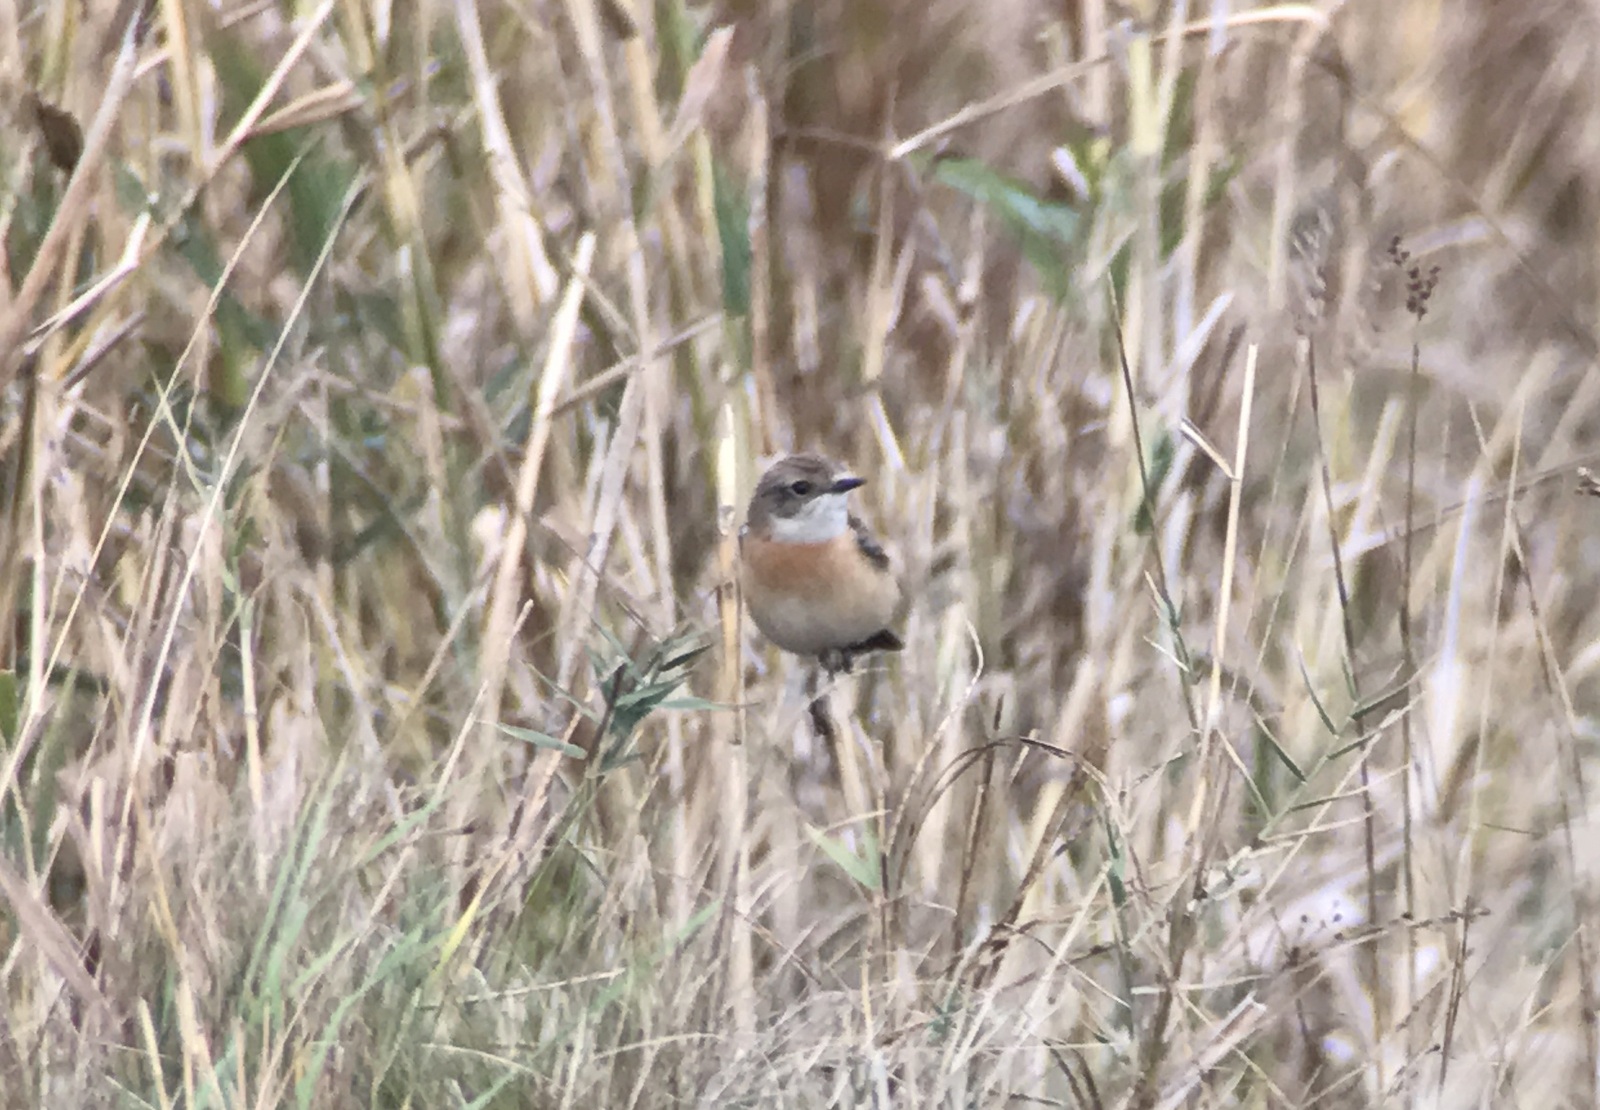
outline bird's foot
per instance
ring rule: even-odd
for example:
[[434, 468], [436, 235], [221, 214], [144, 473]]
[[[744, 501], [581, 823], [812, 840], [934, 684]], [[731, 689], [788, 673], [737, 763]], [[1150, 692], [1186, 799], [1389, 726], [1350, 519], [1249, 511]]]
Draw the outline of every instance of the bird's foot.
[[818, 657], [819, 662], [823, 669], [830, 677], [842, 673], [850, 673], [853, 668], [854, 657], [850, 649], [838, 648], [829, 648], [820, 653]]

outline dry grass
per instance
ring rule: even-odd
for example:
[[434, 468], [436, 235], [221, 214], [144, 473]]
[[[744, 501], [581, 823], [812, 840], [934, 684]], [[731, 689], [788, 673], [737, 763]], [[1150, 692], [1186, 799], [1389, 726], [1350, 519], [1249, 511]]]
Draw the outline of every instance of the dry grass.
[[[1576, 492], [1600, 430], [1600, 152], [1593, 11], [1568, 0], [1248, 5], [1213, 25], [1209, 5], [1026, 5], [1015, 0], [716, 6], [553, 0], [183, 4], [0, 0], [0, 907], [0, 1102], [7, 1106], [1594, 1106], [1599, 1099], [1593, 774], [1600, 673], [1600, 503]], [[799, 667], [744, 630], [728, 575], [738, 508], [764, 455], [820, 448], [872, 476], [863, 503], [907, 576], [906, 651], [826, 691], [841, 737], [829, 747], [811, 729]]]

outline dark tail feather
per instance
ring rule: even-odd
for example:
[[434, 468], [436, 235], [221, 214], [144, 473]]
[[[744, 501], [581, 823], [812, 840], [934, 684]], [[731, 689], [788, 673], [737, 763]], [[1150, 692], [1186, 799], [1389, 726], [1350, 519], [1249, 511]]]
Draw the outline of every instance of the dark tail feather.
[[857, 654], [872, 651], [899, 651], [904, 649], [904, 643], [895, 633], [887, 629], [883, 629], [864, 640], [845, 649], [852, 654]]
[[824, 651], [817, 657], [823, 668], [831, 674], [852, 672], [855, 657], [873, 651], [902, 651], [905, 645], [896, 634], [887, 629], [882, 629], [866, 639], [844, 648], [835, 648]]

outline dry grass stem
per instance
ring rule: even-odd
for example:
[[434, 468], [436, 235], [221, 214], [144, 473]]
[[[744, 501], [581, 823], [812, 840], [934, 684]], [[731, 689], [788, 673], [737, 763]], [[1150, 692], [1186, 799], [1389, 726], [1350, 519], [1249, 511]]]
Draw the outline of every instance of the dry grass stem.
[[[0, 1106], [1072, 1106], [1117, 1107], [1594, 1106], [1600, 1081], [1593, 798], [1600, 670], [1600, 375], [1596, 49], [1558, 0], [1232, 5], [863, 0], [831, 6], [572, 0], [193, 4], [0, 0]], [[744, 618], [736, 575], [740, 514], [762, 465], [789, 450], [824, 451], [867, 477], [853, 505], [887, 545], [905, 587], [904, 649], [827, 679], [770, 647]]]

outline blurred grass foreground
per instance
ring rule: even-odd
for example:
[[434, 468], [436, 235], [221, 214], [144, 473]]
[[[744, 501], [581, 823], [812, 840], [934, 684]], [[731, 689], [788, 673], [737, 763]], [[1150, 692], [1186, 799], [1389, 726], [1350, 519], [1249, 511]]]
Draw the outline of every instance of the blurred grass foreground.
[[[671, 0], [0, 0], [0, 1107], [1592, 1107], [1600, 1104], [1600, 839], [1586, 781], [1600, 775], [1600, 506], [1578, 469], [1600, 465], [1600, 12], [1575, 0], [1355, 0], [1301, 4], [977, 0], [686, 3]], [[859, 503], [906, 580], [905, 650], [821, 688], [832, 737], [807, 712], [807, 669], [747, 629], [730, 575], [740, 509], [767, 459], [800, 448], [847, 460], [869, 479]]]

